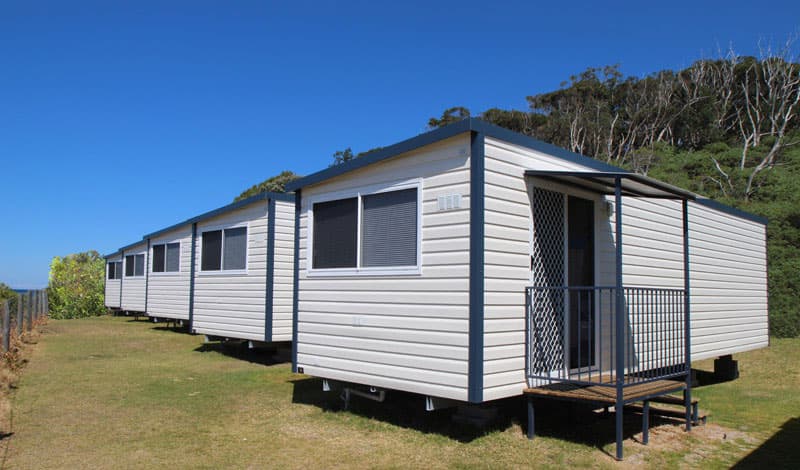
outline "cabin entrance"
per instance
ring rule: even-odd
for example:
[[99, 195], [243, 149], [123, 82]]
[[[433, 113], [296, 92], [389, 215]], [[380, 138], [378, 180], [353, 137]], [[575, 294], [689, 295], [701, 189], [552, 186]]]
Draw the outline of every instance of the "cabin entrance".
[[564, 338], [563, 345], [557, 353], [558, 358], [552, 366], [565, 369], [571, 372], [585, 371], [596, 366], [597, 324], [595, 287], [595, 201], [580, 197], [534, 186], [532, 193], [532, 206], [533, 215], [531, 265], [531, 274], [533, 285], [562, 289], [566, 287], [567, 296], [560, 296], [561, 291], [554, 291], [550, 302], [563, 303], [561, 308], [554, 308], [551, 327], [556, 335]]

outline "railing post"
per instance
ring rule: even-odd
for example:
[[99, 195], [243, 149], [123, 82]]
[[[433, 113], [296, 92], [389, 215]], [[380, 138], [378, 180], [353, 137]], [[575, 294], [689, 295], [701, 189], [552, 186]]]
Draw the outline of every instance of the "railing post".
[[623, 460], [623, 427], [624, 391], [624, 328], [625, 324], [624, 315], [624, 305], [623, 276], [622, 271], [623, 267], [622, 258], [623, 253], [622, 246], [622, 210], [621, 177], [617, 176], [615, 180], [615, 207], [616, 251], [616, 322], [615, 329], [616, 363], [615, 377], [616, 387], [616, 402], [615, 406], [616, 428], [616, 460]]
[[691, 431], [692, 424], [691, 419], [691, 389], [692, 385], [691, 380], [691, 336], [690, 313], [690, 279], [689, 248], [688, 201], [683, 198], [682, 203], [683, 233], [684, 277], [684, 329], [686, 382], [686, 387], [684, 395], [686, 420], [686, 430]]

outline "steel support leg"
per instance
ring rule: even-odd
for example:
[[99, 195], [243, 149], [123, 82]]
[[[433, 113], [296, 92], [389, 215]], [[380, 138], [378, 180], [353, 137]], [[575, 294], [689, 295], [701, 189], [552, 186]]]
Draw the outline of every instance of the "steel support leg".
[[650, 404], [650, 400], [645, 400], [643, 404], [642, 429], [642, 441], [645, 446], [649, 443], [649, 424]]
[[691, 394], [690, 389], [686, 389], [688, 390], [684, 390], [685, 414], [686, 426], [686, 432], [691, 431], [692, 425], [692, 413]]
[[619, 399], [615, 407], [616, 429], [616, 459], [620, 461], [623, 460], [623, 411], [624, 407]]
[[533, 398], [529, 396], [527, 400], [527, 435], [528, 439], [534, 439], [535, 435], [534, 421], [535, 421]]

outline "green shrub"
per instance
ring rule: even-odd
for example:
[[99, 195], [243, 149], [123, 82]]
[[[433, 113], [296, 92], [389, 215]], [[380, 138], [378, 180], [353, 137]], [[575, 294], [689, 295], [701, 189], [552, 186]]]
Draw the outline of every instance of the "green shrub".
[[60, 319], [89, 317], [105, 313], [104, 298], [104, 287], [105, 261], [95, 250], [61, 257], [54, 257], [51, 263], [48, 288], [50, 307], [50, 315], [54, 318]]

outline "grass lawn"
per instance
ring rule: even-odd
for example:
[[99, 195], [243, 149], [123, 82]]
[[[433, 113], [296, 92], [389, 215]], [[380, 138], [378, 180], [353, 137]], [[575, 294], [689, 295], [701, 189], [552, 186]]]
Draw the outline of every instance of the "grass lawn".
[[709, 424], [686, 434], [675, 421], [655, 419], [649, 447], [638, 443], [640, 418], [632, 413], [626, 424], [625, 463], [613, 461], [613, 418], [555, 402], [539, 406], [536, 441], [524, 438], [524, 408], [522, 400], [508, 400], [498, 404], [499, 418], [488, 430], [477, 430], [451, 421], [452, 410], [425, 413], [422, 397], [390, 392], [384, 405], [354, 398], [351, 411], [340, 411], [337, 393], [322, 393], [320, 381], [291, 373], [289, 363], [271, 361], [271, 355], [204, 346], [201, 337], [171, 331], [159, 325], [123, 318], [104, 317], [82, 320], [50, 321], [31, 355], [14, 396], [11, 429], [3, 429], [0, 450], [3, 468], [243, 468], [279, 467], [338, 468], [367, 467], [483, 468], [546, 467], [679, 467], [782, 466], [800, 468], [800, 340], [775, 340], [769, 349], [739, 355], [741, 378], [733, 382], [709, 384], [710, 360], [697, 364], [703, 385], [695, 390], [703, 413], [709, 414]]

